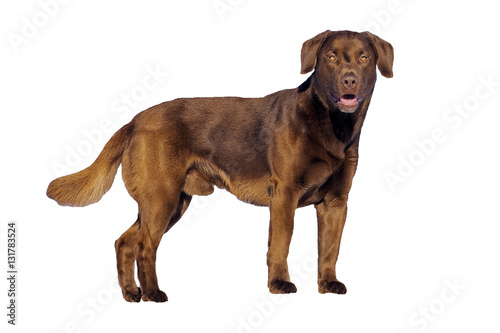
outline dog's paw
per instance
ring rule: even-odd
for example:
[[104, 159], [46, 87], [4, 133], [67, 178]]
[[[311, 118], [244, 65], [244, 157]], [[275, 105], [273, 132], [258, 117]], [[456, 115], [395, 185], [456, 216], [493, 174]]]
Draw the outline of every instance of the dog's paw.
[[329, 282], [320, 284], [319, 288], [319, 292], [322, 294], [329, 293], [342, 294], [346, 294], [347, 290], [344, 284], [338, 281], [331, 281]]
[[298, 291], [297, 290], [296, 286], [292, 283], [288, 281], [280, 280], [274, 280], [270, 282], [269, 287], [270, 292], [274, 294], [284, 294], [295, 293]]
[[140, 302], [142, 294], [140, 288], [137, 288], [137, 292], [133, 293], [134, 292], [129, 292], [127, 291], [123, 292], [123, 296], [126, 301], [129, 302]]
[[146, 293], [142, 295], [142, 300], [146, 302], [150, 301], [157, 302], [164, 302], [168, 301], [168, 297], [167, 296], [163, 291], [159, 290], [156, 291], [151, 293]]

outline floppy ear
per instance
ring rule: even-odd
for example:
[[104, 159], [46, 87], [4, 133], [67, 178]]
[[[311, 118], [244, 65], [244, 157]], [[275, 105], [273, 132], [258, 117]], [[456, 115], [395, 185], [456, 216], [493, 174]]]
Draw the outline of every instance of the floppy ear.
[[329, 36], [332, 31], [328, 30], [322, 33], [321, 33], [314, 37], [304, 42], [302, 47], [301, 54], [301, 74], [305, 74], [313, 70], [316, 65], [318, 52], [321, 47], [328, 36]]
[[384, 40], [373, 34], [367, 31], [362, 33], [365, 36], [370, 40], [372, 45], [374, 48], [377, 58], [376, 62], [379, 70], [381, 74], [385, 77], [389, 78], [393, 77], [393, 73], [392, 68], [393, 68], [394, 52], [392, 45]]

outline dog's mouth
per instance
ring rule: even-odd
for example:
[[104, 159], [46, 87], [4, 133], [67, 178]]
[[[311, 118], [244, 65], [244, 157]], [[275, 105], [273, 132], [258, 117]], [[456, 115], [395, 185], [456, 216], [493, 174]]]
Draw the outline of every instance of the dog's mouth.
[[340, 110], [341, 111], [345, 113], [352, 113], [356, 111], [358, 107], [360, 102], [362, 101], [362, 97], [356, 97], [356, 95], [352, 94], [345, 94], [340, 97], [336, 97], [338, 98], [332, 96], [333, 100], [338, 106]]

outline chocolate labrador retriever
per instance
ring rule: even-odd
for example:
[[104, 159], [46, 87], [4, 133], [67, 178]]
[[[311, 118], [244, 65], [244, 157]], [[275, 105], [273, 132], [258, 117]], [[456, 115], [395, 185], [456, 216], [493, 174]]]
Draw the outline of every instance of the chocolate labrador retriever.
[[[393, 50], [391, 44], [368, 32], [326, 31], [303, 43], [301, 54], [301, 74], [315, 72], [297, 88], [280, 91], [262, 98], [238, 98], [234, 97], [178, 99], [160, 104], [142, 112], [113, 135], [93, 164], [80, 172], [56, 179], [48, 186], [47, 195], [61, 205], [84, 206], [97, 202], [110, 188], [118, 168], [122, 163], [122, 175], [126, 188], [139, 207], [138, 219], [115, 243], [119, 281], [125, 300], [132, 302], [146, 301], [165, 302], [168, 296], [159, 289], [155, 268], [156, 252], [162, 237], [181, 217], [187, 208], [193, 195], [210, 195], [216, 186], [228, 190], [241, 200], [270, 209], [269, 248], [267, 256], [268, 274], [268, 287], [271, 293], [295, 293], [296, 289], [289, 276], [287, 258], [294, 225], [295, 208], [313, 204], [317, 210], [319, 259], [318, 284], [320, 293], [346, 293], [346, 286], [337, 280], [335, 267], [346, 216], [348, 195], [357, 166], [360, 131], [366, 115], [376, 80], [376, 65], [384, 77], [392, 78]], [[134, 281], [134, 262], [137, 262], [140, 289]]]

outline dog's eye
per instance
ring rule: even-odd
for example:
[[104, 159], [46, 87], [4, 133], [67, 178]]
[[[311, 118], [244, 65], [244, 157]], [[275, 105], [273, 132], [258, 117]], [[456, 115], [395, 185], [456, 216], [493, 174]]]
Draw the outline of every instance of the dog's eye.
[[337, 59], [337, 57], [333, 54], [334, 55], [330, 55], [329, 54], [328, 59], [332, 61], [336, 61]]
[[363, 55], [360, 57], [360, 61], [362, 62], [366, 62], [368, 59], [369, 58], [365, 55]]

